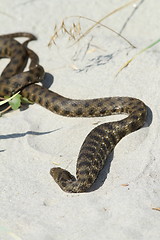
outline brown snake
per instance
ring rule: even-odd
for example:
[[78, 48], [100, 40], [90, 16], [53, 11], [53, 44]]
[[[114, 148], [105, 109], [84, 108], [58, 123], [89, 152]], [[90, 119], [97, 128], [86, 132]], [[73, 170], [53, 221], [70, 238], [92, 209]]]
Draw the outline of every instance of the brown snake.
[[[105, 123], [100, 125], [95, 128], [88, 134], [81, 147], [77, 161], [76, 174], [76, 178], [67, 171], [58, 167], [50, 169], [50, 173], [54, 179], [64, 191], [77, 193], [86, 191], [90, 188], [97, 178], [100, 171], [103, 168], [107, 158], [119, 141], [128, 134], [142, 127], [145, 123], [147, 112], [145, 104], [138, 99], [129, 97], [115, 97], [81, 100], [75, 100], [64, 97], [41, 86], [34, 84], [37, 82], [41, 81], [44, 75], [44, 70], [38, 63], [38, 57], [34, 52], [27, 48], [27, 45], [29, 41], [36, 39], [32, 34], [26, 33], [17, 33], [13, 34], [0, 36], [0, 58], [8, 57], [11, 59], [9, 63], [2, 73], [0, 79], [0, 96], [10, 95], [20, 90], [22, 95], [32, 101], [39, 104], [53, 112], [64, 116], [75, 117], [93, 117], [106, 116], [114, 114], [129, 114], [125, 119], [118, 121]], [[27, 37], [30, 39], [22, 44], [21, 44], [14, 39], [16, 37]], [[31, 58], [30, 70], [24, 73], [23, 70], [26, 65], [28, 58]]]

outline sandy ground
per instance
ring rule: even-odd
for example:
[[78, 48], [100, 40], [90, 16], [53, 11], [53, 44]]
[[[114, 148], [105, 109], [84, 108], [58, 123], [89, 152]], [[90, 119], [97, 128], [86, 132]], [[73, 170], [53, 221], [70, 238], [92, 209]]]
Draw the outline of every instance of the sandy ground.
[[[49, 171], [56, 163], [75, 174], [75, 169], [77, 156], [81, 145], [85, 137], [96, 124], [108, 121], [121, 119], [123, 116], [86, 119], [72, 119], [56, 115], [35, 104], [25, 109], [9, 112], [0, 119], [0, 156], [0, 240], [77, 240], [81, 239], [86, 240], [106, 239], [111, 240], [158, 240], [160, 236], [160, 212], [151, 208], [160, 208], [160, 123], [159, 93], [160, 89], [160, 48], [159, 44], [140, 55], [126, 68], [116, 76], [118, 69], [139, 51], [159, 39], [160, 21], [159, 13], [160, 5], [159, 1], [142, 0], [137, 2], [109, 17], [103, 23], [120, 33], [137, 47], [134, 49], [125, 41], [112, 32], [103, 27], [97, 27], [81, 41], [70, 48], [73, 42], [60, 35], [57, 41], [57, 46], [48, 47], [47, 45], [54, 31], [54, 24], [60, 24], [65, 17], [76, 15], [83, 16], [97, 20], [129, 1], [103, 0], [94, 0], [90, 1], [84, 0], [54, 0], [50, 1], [42, 0], [6, 0], [1, 2], [0, 16], [1, 28], [1, 34], [22, 31], [31, 32], [37, 36], [38, 40], [28, 44], [40, 56], [40, 62], [48, 73], [46, 78], [51, 89], [67, 97], [80, 99], [111, 96], [130, 96], [139, 98], [145, 102], [148, 107], [148, 116], [145, 127], [121, 140], [110, 157], [106, 166], [90, 192], [81, 194], [67, 194], [62, 191], [49, 175]], [[83, 31], [94, 23], [81, 19], [81, 26]], [[67, 24], [78, 23], [77, 18], [71, 18]], [[7, 64], [1, 59], [1, 69]]]

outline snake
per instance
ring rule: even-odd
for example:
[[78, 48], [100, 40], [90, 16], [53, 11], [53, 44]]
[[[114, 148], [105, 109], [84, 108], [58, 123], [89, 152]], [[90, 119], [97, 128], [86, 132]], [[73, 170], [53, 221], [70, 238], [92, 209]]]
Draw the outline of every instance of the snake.
[[[42, 80], [44, 76], [44, 69], [39, 63], [38, 57], [27, 45], [29, 41], [36, 40], [35, 36], [29, 33], [20, 33], [0, 35], [0, 57], [3, 58], [5, 57], [10, 58], [10, 61], [3, 71], [0, 78], [0, 96], [11, 95], [18, 91], [21, 91], [21, 95], [33, 102], [39, 104], [54, 113], [68, 117], [100, 117], [118, 114], [127, 114], [124, 119], [117, 121], [103, 123], [92, 129], [90, 133], [86, 137], [80, 149], [76, 165], [76, 176], [73, 175], [68, 171], [59, 167], [55, 167], [50, 170], [51, 175], [55, 181], [63, 191], [71, 193], [80, 193], [89, 191], [91, 187], [99, 176], [100, 172], [104, 167], [107, 161], [109, 155], [113, 150], [119, 141], [125, 136], [143, 127], [147, 116], [147, 107], [144, 102], [136, 98], [130, 97], [119, 97], [121, 96], [112, 97], [89, 99], [84, 100], [67, 98], [40, 85], [36, 84]], [[17, 37], [26, 37], [30, 39], [24, 42], [23, 44], [14, 39]], [[29, 58], [32, 59], [28, 71], [23, 71]]]

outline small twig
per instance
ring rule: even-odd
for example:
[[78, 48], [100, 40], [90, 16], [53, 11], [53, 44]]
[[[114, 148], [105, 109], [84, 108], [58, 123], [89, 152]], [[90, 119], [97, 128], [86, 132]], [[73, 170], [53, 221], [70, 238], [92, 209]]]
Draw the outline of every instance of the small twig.
[[4, 110], [3, 109], [0, 113], [0, 117], [9, 110], [11, 109], [11, 106], [6, 107]]
[[152, 210], [160, 211], [160, 208], [154, 208], [153, 206]]

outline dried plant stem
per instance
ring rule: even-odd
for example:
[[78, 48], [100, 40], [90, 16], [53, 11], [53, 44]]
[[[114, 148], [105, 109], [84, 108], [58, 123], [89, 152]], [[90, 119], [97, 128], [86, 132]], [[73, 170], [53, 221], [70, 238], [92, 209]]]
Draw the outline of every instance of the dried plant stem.
[[119, 73], [120, 72], [126, 67], [131, 63], [129, 62], [131, 62], [137, 57], [144, 52], [147, 51], [147, 50], [155, 45], [160, 42], [160, 39], [158, 39], [158, 40], [146, 47], [141, 50], [130, 59], [119, 69], [116, 75], [116, 77]]
[[155, 210], [160, 211], [160, 208], [157, 208], [153, 207], [152, 210]]
[[[98, 24], [99, 25], [105, 28], [106, 28], [111, 31], [113, 32], [126, 41], [131, 47], [136, 48], [133, 44], [119, 33], [107, 26], [101, 23]], [[95, 27], [96, 25], [97, 27], [97, 21], [94, 20], [87, 17], [79, 16], [72, 16], [67, 18], [82, 18], [93, 22], [96, 23]], [[76, 41], [73, 45], [77, 43], [79, 41], [85, 36], [87, 35], [86, 31], [80, 38], [76, 40]]]
[[11, 109], [11, 106], [6, 107], [4, 110], [3, 109], [0, 113], [0, 117], [9, 110]]
[[[89, 33], [98, 25], [102, 26], [108, 29], [116, 34], [122, 38], [134, 48], [136, 47], [132, 44], [125, 38], [119, 33], [103, 24], [101, 22], [110, 16], [124, 8], [137, 1], [139, 0], [132, 0], [126, 4], [114, 10], [110, 13], [106, 15], [98, 21], [93, 20], [87, 17], [79, 16], [72, 16], [64, 18], [64, 19], [61, 24], [58, 28], [56, 24], [54, 28], [54, 33], [50, 40], [50, 41], [48, 44], [48, 46], [51, 46], [52, 42], [55, 44], [56, 44], [55, 40], [58, 38], [60, 30], [62, 33], [66, 33], [70, 36], [69, 40], [72, 39], [74, 39], [75, 42], [74, 43], [72, 46], [78, 42]], [[76, 18], [81, 19], [81, 18], [94, 22], [94, 24], [88, 29], [83, 33], [81, 35], [81, 28], [80, 23], [76, 24], [74, 22], [68, 31], [67, 27], [65, 25], [64, 20], [66, 20], [70, 18]], [[77, 40], [77, 36], [78, 34], [78, 38]]]
[[117, 12], [133, 3], [139, 0], [133, 0], [128, 3], [114, 10], [110, 13], [106, 15], [98, 21], [95, 21], [95, 24], [88, 29], [81, 37], [80, 35], [80, 38], [78, 40], [77, 39], [75, 43], [79, 41], [85, 36], [94, 28], [107, 18]]

